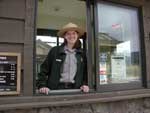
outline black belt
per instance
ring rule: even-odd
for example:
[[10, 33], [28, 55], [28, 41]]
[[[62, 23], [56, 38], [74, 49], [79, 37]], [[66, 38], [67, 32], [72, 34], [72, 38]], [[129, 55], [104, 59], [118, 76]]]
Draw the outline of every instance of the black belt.
[[62, 82], [64, 83], [59, 83], [59, 88], [62, 89], [70, 89], [74, 88], [74, 83], [66, 82]]

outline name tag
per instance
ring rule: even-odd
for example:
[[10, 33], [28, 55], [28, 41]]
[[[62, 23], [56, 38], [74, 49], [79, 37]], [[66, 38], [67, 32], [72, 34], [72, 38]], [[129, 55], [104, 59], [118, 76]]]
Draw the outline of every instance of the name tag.
[[61, 62], [63, 60], [59, 59], [56, 59], [57, 62]]

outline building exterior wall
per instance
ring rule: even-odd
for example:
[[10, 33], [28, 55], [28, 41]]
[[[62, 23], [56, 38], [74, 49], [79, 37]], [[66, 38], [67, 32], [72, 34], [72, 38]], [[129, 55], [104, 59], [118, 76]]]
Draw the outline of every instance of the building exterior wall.
[[[2, 8], [0, 15], [0, 37], [4, 37], [0, 39], [0, 51], [7, 52], [11, 51], [16, 52], [21, 52], [22, 54], [22, 86], [25, 86], [22, 90], [21, 95], [24, 96], [32, 95], [32, 91], [33, 87], [28, 87], [28, 84], [34, 79], [29, 76], [32, 74], [33, 70], [32, 63], [33, 65], [32, 56], [33, 50], [29, 51], [33, 46], [33, 41], [32, 37], [34, 37], [34, 12], [33, 14], [34, 8], [34, 1], [30, 0], [13, 0], [13, 4], [12, 1], [9, 0], [4, 0], [3, 5], [0, 4], [1, 10]], [[48, 107], [42, 108], [37, 108], [33, 109], [27, 108], [23, 109], [11, 110], [0, 111], [0, 113], [150, 113], [150, 98], [141, 98], [137, 99], [133, 99], [120, 101], [112, 102], [99, 103], [75, 105], [69, 106]], [[150, 1], [146, 0], [144, 4], [144, 11], [143, 9], [144, 18], [143, 16], [144, 22], [145, 46], [146, 50], [146, 59], [147, 75], [149, 75], [150, 77], [150, 69], [149, 71], [150, 63], [150, 57], [149, 59], [150, 53], [150, 40], [149, 36], [150, 30]], [[20, 13], [15, 13], [19, 11], [15, 9], [21, 9]], [[9, 4], [9, 3], [12, 5], [8, 8]], [[150, 78], [146, 78], [149, 80], [150, 82]], [[9, 8], [12, 8], [11, 11]], [[11, 41], [10, 39], [11, 36]]]

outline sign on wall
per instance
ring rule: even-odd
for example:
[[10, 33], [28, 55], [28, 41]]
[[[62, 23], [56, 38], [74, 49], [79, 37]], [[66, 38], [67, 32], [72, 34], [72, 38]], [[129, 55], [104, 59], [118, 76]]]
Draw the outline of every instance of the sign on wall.
[[0, 52], [0, 95], [13, 95], [20, 94], [20, 78], [21, 62], [21, 54], [19, 53], [12, 53]]
[[117, 82], [115, 81], [119, 82], [120, 81], [121, 83], [121, 80], [126, 79], [126, 67], [125, 56], [121, 55], [116, 55], [118, 56], [111, 56], [111, 66], [112, 78], [113, 82]]

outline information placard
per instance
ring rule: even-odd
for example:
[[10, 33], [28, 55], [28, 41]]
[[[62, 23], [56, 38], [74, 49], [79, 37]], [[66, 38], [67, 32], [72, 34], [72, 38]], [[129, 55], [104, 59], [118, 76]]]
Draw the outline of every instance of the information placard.
[[21, 59], [21, 54], [19, 53], [12, 53], [0, 52], [0, 95], [15, 95], [20, 94], [20, 81]]
[[113, 82], [122, 82], [122, 80], [126, 79], [126, 67], [125, 56], [121, 55], [116, 55], [118, 56], [112, 56], [111, 59], [111, 66], [112, 78]]

